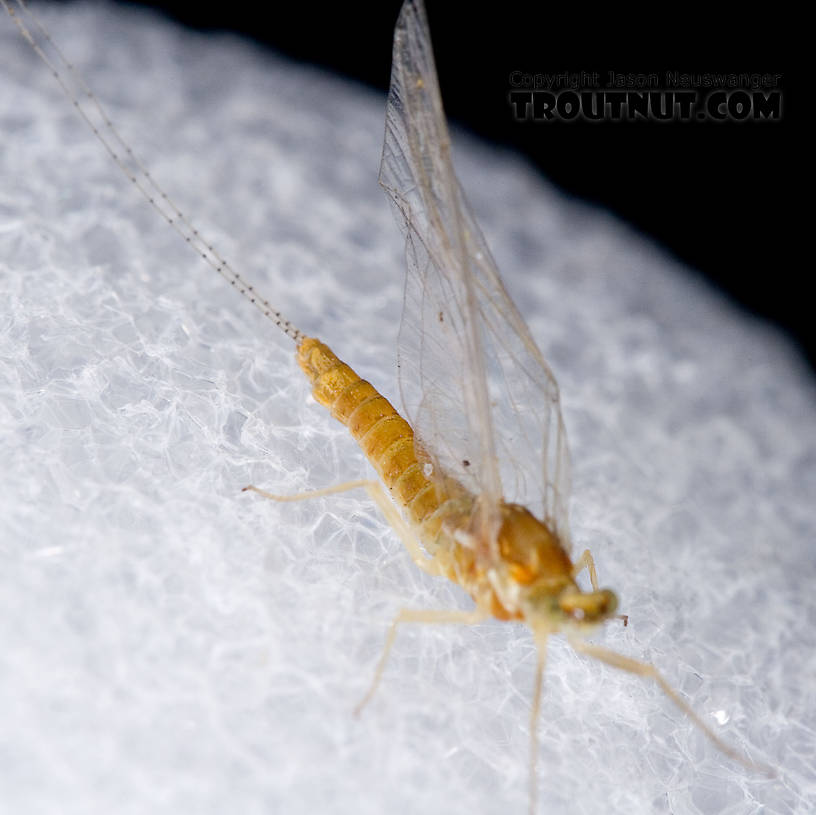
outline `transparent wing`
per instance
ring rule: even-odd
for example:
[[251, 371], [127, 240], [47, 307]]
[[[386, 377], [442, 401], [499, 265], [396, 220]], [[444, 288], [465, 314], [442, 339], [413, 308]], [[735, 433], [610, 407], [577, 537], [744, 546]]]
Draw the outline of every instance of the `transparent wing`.
[[399, 380], [404, 409], [415, 430], [420, 455], [427, 457], [439, 479], [453, 478], [479, 497], [483, 523], [495, 522], [500, 499], [522, 503], [548, 522], [568, 546], [569, 459], [556, 382], [519, 313], [507, 295], [492, 258], [455, 175], [424, 9], [418, 0], [406, 0], [396, 26], [380, 181], [390, 198], [406, 241], [407, 278], [398, 353]]

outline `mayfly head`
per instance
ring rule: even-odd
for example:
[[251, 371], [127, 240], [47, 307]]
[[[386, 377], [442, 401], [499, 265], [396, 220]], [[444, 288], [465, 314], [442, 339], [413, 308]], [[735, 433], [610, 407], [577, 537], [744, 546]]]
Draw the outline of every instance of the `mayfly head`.
[[498, 582], [505, 585], [504, 597], [513, 598], [522, 616], [534, 627], [545, 627], [552, 631], [559, 630], [584, 631], [603, 622], [615, 613], [618, 603], [616, 595], [607, 589], [583, 592], [576, 583], [574, 576], [575, 568], [557, 534], [523, 507], [515, 504], [505, 504], [502, 508], [502, 521], [497, 540], [501, 566], [498, 572], [504, 576]]
[[602, 589], [585, 592], [573, 583], [564, 585], [560, 590], [554, 591], [552, 585], [542, 584], [531, 586], [522, 603], [525, 619], [535, 631], [540, 628], [548, 632], [561, 631], [568, 634], [585, 634], [615, 615], [618, 605], [617, 595], [609, 589]]
[[601, 589], [583, 593], [580, 589], [567, 587], [557, 596], [558, 609], [565, 619], [582, 628], [592, 627], [605, 621], [615, 614], [618, 606], [618, 599], [614, 592], [608, 589]]

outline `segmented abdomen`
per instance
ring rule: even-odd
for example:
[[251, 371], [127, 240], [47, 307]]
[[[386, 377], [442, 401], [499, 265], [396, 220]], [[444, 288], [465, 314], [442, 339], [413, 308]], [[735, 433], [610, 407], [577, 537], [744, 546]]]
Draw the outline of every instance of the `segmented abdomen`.
[[412, 428], [377, 390], [338, 358], [325, 344], [314, 338], [305, 338], [298, 347], [298, 363], [311, 382], [314, 397], [348, 428], [393, 495], [405, 508], [428, 552], [438, 559], [444, 574], [471, 594], [480, 606], [502, 619], [522, 619], [512, 589], [507, 597], [499, 597], [484, 565], [505, 569], [507, 586], [529, 585], [542, 577], [560, 588], [565, 581], [571, 581], [569, 558], [555, 535], [523, 507], [501, 503], [502, 523], [495, 542], [499, 561], [490, 555], [490, 548], [473, 539], [470, 545], [462, 545], [450, 530], [467, 530], [475, 500], [462, 486], [438, 473], [432, 482], [426, 475], [416, 453]]
[[425, 475], [415, 452], [413, 430], [390, 403], [368, 382], [364, 380], [334, 354], [327, 345], [314, 338], [305, 338], [298, 347], [297, 355], [298, 363], [312, 384], [314, 398], [321, 404], [328, 408], [334, 417], [346, 425], [393, 495], [407, 509], [413, 523], [420, 525], [438, 510], [443, 501], [435, 486]]

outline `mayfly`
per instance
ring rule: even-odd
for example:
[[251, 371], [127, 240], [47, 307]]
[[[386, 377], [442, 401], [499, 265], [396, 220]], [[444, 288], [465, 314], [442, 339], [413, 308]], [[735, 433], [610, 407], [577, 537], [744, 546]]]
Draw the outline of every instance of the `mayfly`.
[[[207, 243], [155, 182], [121, 138], [96, 99], [35, 18], [30, 26], [5, 0], [0, 1], [113, 159], [152, 205], [209, 264], [296, 343], [297, 362], [309, 380], [315, 399], [348, 428], [383, 481], [356, 481], [295, 496], [274, 496], [253, 486], [245, 488], [276, 500], [299, 500], [364, 486], [404, 543], [418, 567], [433, 575], [443, 576], [462, 586], [475, 601], [473, 610], [403, 610], [393, 621], [371, 687], [357, 709], [366, 704], [379, 682], [399, 626], [404, 623], [474, 623], [491, 617], [528, 623], [537, 648], [530, 732], [530, 803], [535, 810], [536, 731], [548, 638], [562, 632], [576, 650], [615, 667], [654, 680], [668, 696], [723, 752], [754, 770], [758, 766], [738, 755], [702, 721], [654, 667], [587, 642], [585, 637], [607, 620], [619, 617], [617, 596], [600, 585], [589, 549], [572, 560], [568, 519], [569, 457], [556, 380], [506, 290], [455, 174], [422, 0], [406, 0], [397, 22], [380, 178], [404, 235], [408, 270], [399, 345], [399, 382], [406, 418], [318, 339], [307, 336], [264, 299]], [[48, 41], [81, 91], [77, 96], [39, 41]], [[586, 568], [592, 590], [581, 590], [576, 577]], [[15, 0], [22, 14], [29, 14], [23, 0]]]

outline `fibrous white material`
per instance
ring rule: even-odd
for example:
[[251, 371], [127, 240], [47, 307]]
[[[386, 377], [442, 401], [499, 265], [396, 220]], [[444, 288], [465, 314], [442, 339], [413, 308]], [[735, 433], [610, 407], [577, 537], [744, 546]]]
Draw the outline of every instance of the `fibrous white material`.
[[[128, 186], [7, 19], [0, 26], [0, 446], [0, 810], [17, 813], [198, 812], [504, 813], [525, 811], [528, 710], [536, 651], [524, 627], [504, 623], [402, 630], [378, 694], [358, 720], [350, 712], [368, 686], [388, 622], [400, 607], [464, 607], [468, 601], [455, 587], [421, 574], [361, 493], [280, 506], [239, 491], [247, 483], [289, 493], [364, 476], [369, 468], [344, 429], [311, 400], [289, 341], [202, 264]], [[597, 639], [622, 653], [652, 661], [722, 737], [749, 756], [780, 768], [776, 780], [753, 775], [721, 755], [653, 686], [577, 656], [560, 640], [551, 645], [540, 730], [540, 812], [805, 813], [815, 811], [816, 621], [813, 611], [816, 454], [814, 387], [791, 348], [771, 330], [739, 313], [695, 277], [609, 217], [568, 202], [512, 157], [459, 138], [453, 152], [460, 175], [511, 292], [560, 381], [573, 458], [573, 540], [594, 550], [602, 582], [619, 592], [630, 627], [609, 626]], [[402, 287], [402, 242], [377, 183], [384, 100], [343, 82], [271, 57], [233, 38], [192, 35], [147, 15], [93, 6], [42, 9], [45, 21], [163, 185], [228, 259], [304, 330], [317, 336], [394, 399], [394, 352]]]

